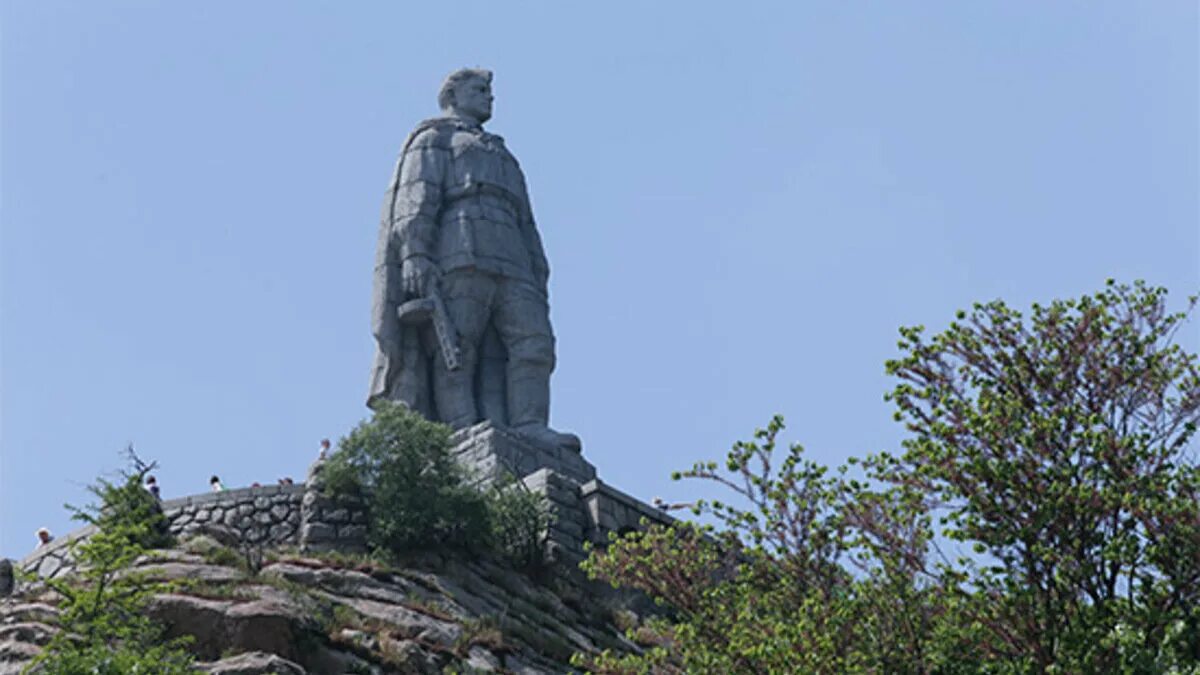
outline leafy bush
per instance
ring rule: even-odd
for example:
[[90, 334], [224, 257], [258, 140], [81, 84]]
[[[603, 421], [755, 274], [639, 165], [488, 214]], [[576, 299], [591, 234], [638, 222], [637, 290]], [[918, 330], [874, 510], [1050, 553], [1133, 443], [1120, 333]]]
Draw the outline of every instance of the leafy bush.
[[450, 427], [429, 421], [397, 404], [381, 403], [375, 410], [374, 418], [357, 426], [329, 459], [323, 471], [327, 491], [333, 499], [364, 498], [369, 508], [368, 544], [374, 549], [394, 554], [429, 548], [446, 548], [498, 551], [520, 565], [532, 561], [535, 547], [540, 553], [540, 536], [545, 524], [538, 497], [518, 489], [497, 489], [487, 494], [467, 484], [464, 469], [451, 457], [449, 445]]
[[489, 546], [516, 568], [530, 570], [538, 568], [545, 560], [546, 533], [551, 521], [551, 515], [546, 498], [528, 490], [524, 484], [510, 477], [508, 481], [503, 482], [490, 490], [486, 501], [489, 519]]

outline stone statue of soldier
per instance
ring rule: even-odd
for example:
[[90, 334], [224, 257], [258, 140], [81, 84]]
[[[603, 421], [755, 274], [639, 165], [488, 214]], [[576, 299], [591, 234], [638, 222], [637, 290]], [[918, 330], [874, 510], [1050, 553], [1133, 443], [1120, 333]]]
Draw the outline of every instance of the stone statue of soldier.
[[578, 437], [549, 429], [549, 380], [555, 364], [555, 343], [549, 319], [547, 287], [549, 268], [533, 218], [522, 170], [499, 137], [482, 130], [492, 111], [491, 71], [464, 68], [449, 75], [437, 96], [443, 115], [420, 123], [405, 142], [384, 201], [376, 261], [371, 328], [378, 344], [367, 405], [381, 399], [396, 400], [432, 419], [459, 429], [486, 420], [510, 428], [539, 445], [580, 450]]

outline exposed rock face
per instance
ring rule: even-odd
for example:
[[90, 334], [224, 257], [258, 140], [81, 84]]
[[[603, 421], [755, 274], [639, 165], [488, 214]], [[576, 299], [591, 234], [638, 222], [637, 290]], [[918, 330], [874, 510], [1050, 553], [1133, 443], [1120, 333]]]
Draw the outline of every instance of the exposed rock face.
[[[596, 479], [595, 468], [572, 449], [540, 448], [487, 422], [455, 433], [452, 452], [481, 488], [507, 475], [519, 476], [526, 489], [545, 498], [552, 518], [544, 537], [555, 590], [492, 563], [433, 559], [406, 569], [383, 569], [363, 561], [369, 515], [365, 503], [330, 498], [323, 491], [323, 461], [315, 462], [303, 484], [255, 487], [185, 497], [162, 503], [172, 533], [185, 539], [185, 550], [157, 551], [138, 566], [159, 580], [179, 582], [180, 592], [156, 597], [149, 611], [175, 635], [193, 635], [193, 651], [213, 673], [253, 673], [280, 660], [310, 673], [441, 673], [446, 666], [471, 672], [555, 673], [568, 671], [571, 653], [607, 648], [636, 649], [611, 622], [611, 613], [598, 597], [616, 598], [582, 581], [576, 568], [588, 542], [604, 546], [610, 534], [638, 528], [646, 521], [670, 524], [673, 518]], [[0, 592], [0, 675], [18, 672], [53, 632], [54, 614], [30, 618], [47, 605], [33, 605], [44, 585], [21, 583], [7, 600]], [[73, 574], [72, 544], [93, 535], [89, 525], [37, 549], [18, 564], [22, 570], [46, 579]], [[231, 651], [262, 655], [220, 659]]]
[[43, 603], [24, 601], [20, 598], [0, 598], [0, 675], [17, 675], [28, 661], [32, 659], [49, 640], [57, 630], [54, 626], [57, 620], [58, 612], [54, 607]]
[[[441, 673], [449, 666], [458, 672], [567, 673], [571, 653], [607, 648], [636, 649], [612, 623], [613, 611], [602, 605], [593, 589], [576, 576], [562, 575], [540, 582], [495, 563], [430, 555], [404, 568], [384, 568], [367, 561], [347, 563], [345, 557], [318, 558], [284, 554], [272, 555], [257, 572], [249, 572], [237, 557], [207, 537], [186, 540], [184, 550], [158, 551], [137, 567], [154, 579], [184, 581], [179, 591], [155, 596], [147, 611], [174, 636], [189, 635], [202, 672], [224, 675], [378, 673]], [[58, 615], [49, 596], [39, 603], [36, 589], [26, 589], [0, 602], [0, 675], [17, 672], [53, 636]], [[205, 561], [227, 560], [228, 566]]]
[[256, 650], [271, 653], [293, 660], [299, 657], [298, 643], [304, 632], [320, 628], [308, 619], [304, 608], [286, 594], [272, 587], [246, 586], [246, 592], [256, 594], [258, 598], [250, 600], [212, 600], [183, 595], [161, 595], [155, 597], [149, 608], [149, 614], [168, 627], [168, 636], [193, 635], [196, 640], [191, 648], [200, 658], [215, 659], [229, 650], [242, 651]]
[[211, 663], [202, 664], [202, 671], [214, 675], [304, 675], [308, 672], [299, 665], [275, 655], [261, 652], [248, 652]]

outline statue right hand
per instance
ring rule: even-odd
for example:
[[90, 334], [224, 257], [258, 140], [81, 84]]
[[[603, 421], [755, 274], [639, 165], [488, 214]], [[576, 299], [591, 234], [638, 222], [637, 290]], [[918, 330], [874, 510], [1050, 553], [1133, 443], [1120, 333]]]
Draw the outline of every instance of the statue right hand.
[[405, 292], [412, 296], [422, 298], [427, 297], [437, 284], [440, 275], [436, 264], [428, 258], [416, 256], [405, 259], [402, 263], [401, 274]]

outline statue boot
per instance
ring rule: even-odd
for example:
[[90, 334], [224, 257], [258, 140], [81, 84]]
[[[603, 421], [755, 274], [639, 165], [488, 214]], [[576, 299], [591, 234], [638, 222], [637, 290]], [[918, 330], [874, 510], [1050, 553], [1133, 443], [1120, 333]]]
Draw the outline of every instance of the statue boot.
[[560, 448], [581, 453], [581, 440], [574, 434], [556, 431], [548, 427], [549, 409], [549, 368], [514, 368], [510, 363], [508, 386], [508, 405], [510, 428], [528, 440], [543, 447]]

